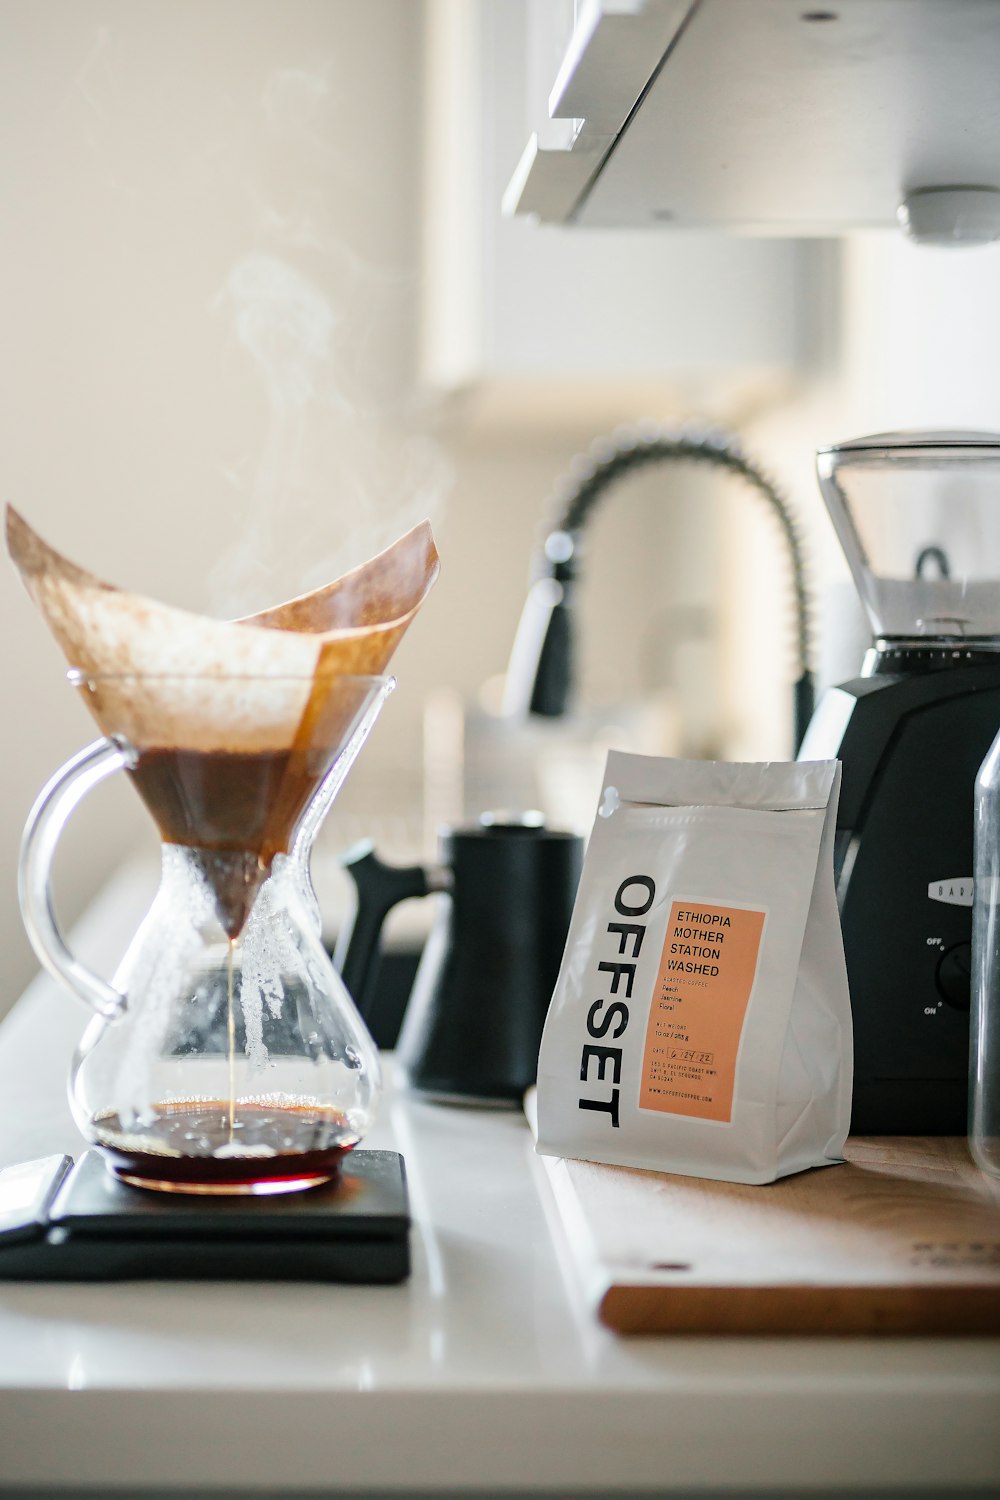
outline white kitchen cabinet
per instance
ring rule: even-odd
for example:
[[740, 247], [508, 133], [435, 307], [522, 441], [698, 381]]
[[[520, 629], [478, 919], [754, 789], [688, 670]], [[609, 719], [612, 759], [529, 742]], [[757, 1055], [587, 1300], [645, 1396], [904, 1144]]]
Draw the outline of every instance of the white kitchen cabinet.
[[[916, 230], [971, 241], [1000, 234], [1000, 9], [995, 0], [835, 0], [820, 5], [798, 0], [580, 0], [569, 25], [561, 24], [563, 55], [545, 109], [552, 122], [526, 145], [508, 197], [517, 211], [583, 227], [669, 224], [774, 234], [831, 235], [855, 227], [896, 226], [899, 207], [911, 194], [911, 223]], [[960, 188], [964, 198], [944, 210], [941, 193]], [[547, 56], [551, 44], [539, 33], [534, 49]]]
[[[814, 325], [809, 313], [831, 261], [819, 246], [786, 240], [738, 240], [718, 234], [649, 229], [580, 231], [502, 215], [501, 200], [533, 122], [546, 119], [545, 95], [557, 71], [573, 8], [548, 0], [532, 12], [523, 0], [427, 0], [425, 218], [421, 367], [425, 386], [438, 395], [463, 396], [474, 411], [524, 422], [573, 416], [594, 426], [647, 412], [663, 417], [693, 411], [724, 421], [738, 418], [783, 394], [810, 359], [804, 332]], [[543, 122], [544, 142], [569, 145], [577, 121]]]

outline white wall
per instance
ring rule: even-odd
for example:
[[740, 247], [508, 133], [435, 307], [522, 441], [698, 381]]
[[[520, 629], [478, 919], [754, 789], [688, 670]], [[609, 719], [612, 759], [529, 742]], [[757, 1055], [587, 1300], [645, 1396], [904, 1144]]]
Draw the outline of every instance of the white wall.
[[[473, 702], [482, 681], [505, 667], [542, 508], [556, 478], [593, 433], [594, 414], [555, 408], [529, 430], [483, 432], [433, 425], [417, 401], [416, 338], [421, 239], [421, 5], [408, 0], [5, 0], [0, 11], [0, 196], [3, 212], [0, 492], [68, 555], [114, 581], [188, 607], [239, 608], [272, 601], [338, 571], [427, 509], [434, 513], [443, 559], [442, 581], [393, 664], [401, 683], [347, 789], [354, 825], [420, 803], [420, 718], [428, 693], [445, 685]], [[788, 593], [777, 548], [751, 499], [727, 498], [728, 567], [714, 579], [698, 538], [715, 498], [696, 477], [659, 475], [612, 500], [592, 527], [583, 595], [583, 698], [627, 698], [656, 685], [671, 654], [669, 609], [713, 590], [730, 603], [726, 662], [703, 673], [705, 702], [724, 702], [729, 750], [753, 756], [787, 753]], [[811, 472], [817, 440], [926, 421], [1000, 426], [1000, 251], [919, 252], [888, 236], [850, 244], [843, 266], [842, 352], [830, 349], [796, 402], [751, 428], [747, 445], [771, 466], [800, 506], [824, 575], [833, 554]], [[0, 1014], [16, 997], [35, 968], [17, 916], [14, 882], [17, 840], [32, 798], [48, 774], [94, 732], [63, 678], [64, 664], [10, 568], [0, 569], [7, 714], [0, 809], [0, 937], [5, 958]], [[102, 790], [82, 813], [60, 864], [60, 910], [69, 919], [133, 842], [155, 843], [129, 787]], [[245, 565], [236, 596], [220, 586], [218, 564], [255, 528], [266, 572]], [[308, 403], [284, 386], [290, 348], [311, 378]], [[803, 333], [823, 328], [830, 310], [804, 306]], [[270, 362], [265, 371], [237, 336], [238, 325]]]
[[[564, 411], [557, 427], [473, 437], [457, 429], [431, 436], [415, 414], [421, 158], [421, 5], [411, 0], [5, 0], [0, 13], [0, 200], [4, 204], [0, 493], [71, 558], [117, 583], [188, 607], [235, 611], [284, 598], [354, 562], [423, 512], [433, 513], [444, 562], [440, 585], [394, 662], [400, 684], [345, 795], [352, 828], [420, 802], [420, 715], [428, 691], [444, 684], [473, 700], [482, 681], [503, 670], [523, 598], [540, 512], [556, 477], [593, 432]], [[0, 807], [1, 1015], [35, 970], [16, 908], [14, 872], [19, 834], [33, 797], [52, 770], [95, 733], [63, 677], [65, 664], [10, 567], [0, 566], [0, 611], [8, 716]], [[583, 608], [587, 696], [630, 693], [646, 671], [628, 644], [645, 626], [662, 579], [648, 538], [663, 532], [656, 484], [627, 497], [596, 527]], [[60, 913], [69, 922], [133, 842], [156, 851], [145, 815], [126, 785], [102, 788], [77, 816], [58, 864]], [[234, 551], [249, 529], [259, 538], [232, 591]], [[311, 377], [308, 402], [280, 382], [293, 371]], [[237, 336], [241, 325], [257, 354], [270, 356], [266, 370]]]

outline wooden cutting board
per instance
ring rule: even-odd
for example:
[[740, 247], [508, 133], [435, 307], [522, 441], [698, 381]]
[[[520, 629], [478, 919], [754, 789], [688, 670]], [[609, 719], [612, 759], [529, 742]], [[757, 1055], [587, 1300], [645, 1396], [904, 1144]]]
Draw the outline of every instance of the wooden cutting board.
[[845, 1164], [799, 1174], [765, 1186], [747, 1186], [541, 1156], [567, 1254], [586, 1298], [605, 1325], [620, 1332], [747, 1334], [1000, 1334], [1000, 1186], [973, 1167], [964, 1139], [894, 1137], [850, 1139]]

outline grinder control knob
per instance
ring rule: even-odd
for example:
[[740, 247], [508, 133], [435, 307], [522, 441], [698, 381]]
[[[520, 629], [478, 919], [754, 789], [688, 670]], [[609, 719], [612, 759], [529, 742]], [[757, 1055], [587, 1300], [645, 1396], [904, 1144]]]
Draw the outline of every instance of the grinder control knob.
[[936, 969], [936, 984], [940, 995], [947, 1004], [962, 1011], [968, 1011], [970, 1007], [971, 975], [971, 943], [966, 941], [951, 946], [942, 953]]

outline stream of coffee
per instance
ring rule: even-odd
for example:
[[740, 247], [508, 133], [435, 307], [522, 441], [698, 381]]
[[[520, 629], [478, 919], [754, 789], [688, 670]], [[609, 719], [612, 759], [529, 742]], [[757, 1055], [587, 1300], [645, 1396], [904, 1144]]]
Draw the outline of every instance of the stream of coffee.
[[228, 942], [227, 963], [227, 1046], [229, 1065], [229, 1144], [234, 1142], [236, 1113], [236, 1088], [235, 1079], [236, 1057], [236, 1034], [234, 1004], [234, 952], [236, 940], [231, 937]]

